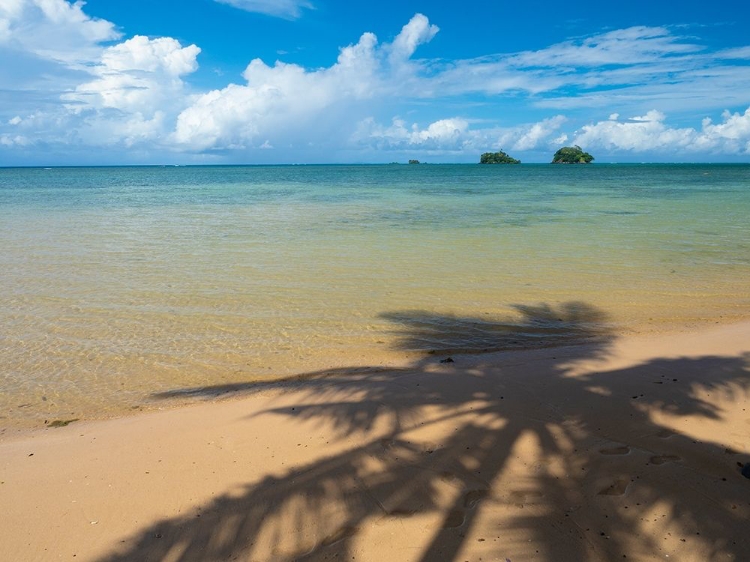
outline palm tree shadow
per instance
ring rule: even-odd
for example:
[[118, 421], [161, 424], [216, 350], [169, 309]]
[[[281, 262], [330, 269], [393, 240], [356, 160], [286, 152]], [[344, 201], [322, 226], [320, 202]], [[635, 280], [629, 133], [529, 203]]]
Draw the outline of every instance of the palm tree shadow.
[[[644, 530], [643, 515], [654, 504], [670, 511], [670, 524], [688, 534], [685, 548], [740, 559], [750, 548], [746, 537], [727, 538], [727, 530], [740, 527], [750, 511], [750, 499], [732, 464], [744, 458], [715, 443], [698, 443], [654, 421], [655, 415], [720, 420], [724, 414], [704, 395], [723, 392], [746, 400], [750, 384], [749, 358], [723, 357], [660, 359], [634, 367], [574, 377], [568, 367], [575, 362], [606, 357], [614, 336], [603, 312], [580, 302], [555, 308], [547, 305], [515, 307], [522, 318], [472, 318], [413, 311], [384, 314], [394, 324], [400, 349], [423, 351], [423, 357], [405, 369], [387, 370], [364, 367], [309, 373], [288, 381], [174, 390], [157, 398], [188, 394], [214, 396], [233, 389], [249, 393], [289, 384], [304, 397], [291, 415], [289, 408], [267, 409], [262, 415], [293, 416], [322, 423], [336, 438], [357, 438], [355, 447], [292, 469], [280, 477], [269, 476], [221, 496], [194, 514], [162, 520], [141, 531], [101, 561], [148, 560], [296, 560], [353, 559], [361, 537], [378, 538], [381, 529], [406, 531], [427, 522], [432, 531], [407, 557], [411, 560], [454, 560], [469, 553], [510, 559], [597, 560], [654, 556], [663, 546]], [[456, 354], [525, 349], [551, 347], [530, 373], [524, 363]], [[661, 467], [668, 463], [679, 468], [668, 473], [684, 479], [674, 483]], [[681, 373], [678, 380], [667, 380], [665, 373]], [[457, 355], [450, 363], [434, 355]], [[684, 494], [686, 484], [698, 493]], [[519, 467], [520, 457], [532, 464]]]

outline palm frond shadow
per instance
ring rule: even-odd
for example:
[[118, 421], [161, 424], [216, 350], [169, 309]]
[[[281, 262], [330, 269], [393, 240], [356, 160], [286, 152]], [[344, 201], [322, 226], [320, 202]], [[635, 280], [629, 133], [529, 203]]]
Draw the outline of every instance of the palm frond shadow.
[[397, 326], [394, 332], [398, 337], [397, 345], [401, 350], [416, 351], [426, 351], [430, 353], [482, 353], [507, 350], [587, 344], [594, 344], [605, 350], [612, 336], [607, 316], [601, 311], [582, 302], [568, 302], [556, 309], [547, 304], [533, 305], [512, 305], [518, 316], [501, 319], [489, 317], [463, 317], [416, 310], [385, 313], [380, 316]]
[[[469, 553], [502, 559], [581, 560], [645, 559], [656, 556], [662, 547], [654, 533], [644, 532], [643, 516], [654, 506], [669, 512], [670, 529], [679, 529], [692, 551], [741, 559], [750, 549], [746, 535], [729, 537], [726, 530], [742, 525], [750, 513], [750, 494], [734, 464], [744, 456], [729, 454], [720, 443], [698, 443], [654, 421], [654, 413], [720, 419], [723, 413], [701, 396], [721, 392], [746, 401], [750, 390], [750, 357], [711, 357], [656, 360], [634, 367], [577, 377], [568, 376], [571, 362], [605, 356], [614, 338], [602, 312], [579, 302], [555, 308], [549, 306], [519, 307], [524, 322], [400, 312], [386, 315], [397, 327], [400, 348], [425, 351], [423, 358], [400, 370], [357, 368], [311, 373], [295, 379], [294, 388], [304, 398], [293, 408], [268, 409], [262, 415], [292, 416], [321, 424], [334, 436], [350, 438], [354, 445], [341, 452], [290, 469], [286, 474], [248, 483], [239, 494], [234, 490], [201, 507], [202, 518], [191, 514], [160, 521], [145, 529], [101, 561], [148, 560], [291, 560], [357, 559], [359, 538], [377, 536], [379, 527], [404, 532], [416, 521], [429, 521], [434, 532], [402, 559], [429, 561], [465, 559]], [[524, 365], [457, 356], [456, 363], [442, 363], [428, 353], [511, 349], [542, 340], [540, 330], [558, 345], [537, 364], [532, 378]], [[664, 462], [678, 465], [679, 480], [664, 476], [659, 468]], [[250, 392], [286, 383], [273, 382], [232, 388]], [[211, 396], [227, 389], [216, 387], [199, 391]], [[679, 380], [665, 380], [665, 372], [680, 372]], [[522, 455], [534, 462], [519, 470]], [[686, 486], [698, 491], [686, 495]]]

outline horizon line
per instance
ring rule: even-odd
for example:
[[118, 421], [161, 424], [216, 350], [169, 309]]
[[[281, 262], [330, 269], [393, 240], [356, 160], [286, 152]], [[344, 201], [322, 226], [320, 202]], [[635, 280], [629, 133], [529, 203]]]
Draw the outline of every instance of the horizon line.
[[501, 167], [512, 167], [520, 165], [531, 166], [540, 166], [555, 165], [567, 167], [587, 167], [599, 165], [625, 165], [629, 166], [658, 165], [750, 165], [750, 161], [742, 162], [733, 162], [729, 161], [715, 162], [698, 161], [690, 162], [649, 161], [639, 162], [593, 162], [586, 164], [556, 164], [552, 162], [520, 162], [516, 164], [484, 164], [477, 162], [421, 162], [414, 163], [393, 161], [395, 162], [365, 162], [307, 163], [253, 163], [197, 164], [192, 163], [184, 164], [49, 164], [11, 165], [0, 165], [0, 169], [54, 169], [77, 168], [154, 168], [205, 167], [307, 167], [330, 166], [398, 166], [445, 165], [468, 166]]

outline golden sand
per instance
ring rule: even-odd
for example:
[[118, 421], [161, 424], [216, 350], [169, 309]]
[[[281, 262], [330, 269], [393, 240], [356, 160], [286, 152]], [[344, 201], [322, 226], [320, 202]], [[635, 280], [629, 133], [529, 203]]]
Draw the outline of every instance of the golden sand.
[[[107, 421], [71, 423], [64, 427], [3, 436], [0, 441], [0, 542], [5, 560], [170, 561], [244, 560], [477, 561], [746, 560], [749, 551], [750, 481], [739, 472], [750, 457], [750, 324], [744, 323], [667, 336], [615, 337], [602, 332], [584, 344], [530, 351], [509, 351], [475, 355], [425, 356], [391, 369], [344, 368], [285, 383], [249, 384], [195, 391], [206, 403]], [[216, 400], [222, 392], [235, 398]]]

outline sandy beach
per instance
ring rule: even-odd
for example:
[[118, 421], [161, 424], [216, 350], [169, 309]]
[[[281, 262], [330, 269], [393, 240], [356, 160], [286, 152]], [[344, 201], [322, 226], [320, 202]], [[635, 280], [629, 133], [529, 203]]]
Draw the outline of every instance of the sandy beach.
[[206, 401], [174, 409], [165, 395], [165, 410], [106, 421], [79, 421], [63, 427], [3, 436], [0, 445], [0, 542], [5, 560], [174, 561], [241, 560], [511, 560], [745, 560], [749, 552], [750, 480], [741, 475], [741, 466], [750, 461], [750, 322], [661, 336], [587, 338], [586, 344], [536, 350], [433, 356], [388, 369], [360, 367], [307, 375], [295, 381], [196, 389], [192, 396]]
[[0, 480], [0, 562], [614, 562], [750, 562], [750, 26], [750, 9], [737, 2], [578, 2], [574, 13], [550, 2], [345, 2], [341, 0], [184, 0], [178, 3], [92, 0], [0, 0]]

